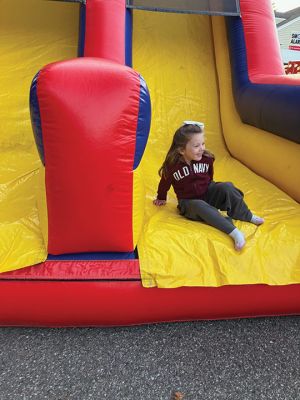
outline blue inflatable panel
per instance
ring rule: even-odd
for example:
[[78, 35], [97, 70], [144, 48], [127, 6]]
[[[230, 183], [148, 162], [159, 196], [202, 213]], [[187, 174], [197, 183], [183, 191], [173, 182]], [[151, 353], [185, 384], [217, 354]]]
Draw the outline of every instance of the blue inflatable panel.
[[132, 260], [137, 258], [137, 256], [135, 252], [125, 252], [127, 253], [119, 252], [112, 252], [114, 253], [106, 252], [95, 252], [91, 253], [78, 253], [70, 254], [56, 255], [52, 255], [48, 254], [47, 261], [64, 261], [69, 260], [67, 261], [75, 260], [73, 261], [91, 260], [95, 261], [106, 260]]
[[79, 28], [78, 47], [78, 57], [83, 57], [84, 55], [85, 34], [86, 12], [86, 6], [85, 4], [81, 4], [80, 6], [79, 21]]
[[39, 73], [41, 72], [38, 72], [33, 79], [30, 90], [30, 112], [32, 127], [36, 144], [41, 161], [45, 166], [45, 161], [44, 150], [42, 130], [41, 122], [40, 111], [37, 93], [37, 88]]
[[132, 67], [132, 18], [133, 18], [132, 14], [132, 10], [128, 9], [126, 9], [126, 13], [125, 30], [125, 64], [130, 67]]
[[133, 168], [136, 169], [140, 162], [144, 152], [147, 142], [149, 134], [151, 121], [151, 102], [149, 92], [145, 81], [140, 75], [140, 94], [139, 109], [137, 129], [136, 145], [134, 161], [134, 165]]
[[242, 19], [238, 17], [227, 17], [226, 22], [231, 64], [233, 91], [236, 108], [240, 116], [241, 120], [245, 123], [275, 134], [282, 137], [300, 144], [300, 86], [285, 85], [279, 84], [255, 84], [250, 82], [248, 73], [247, 58], [243, 27]]

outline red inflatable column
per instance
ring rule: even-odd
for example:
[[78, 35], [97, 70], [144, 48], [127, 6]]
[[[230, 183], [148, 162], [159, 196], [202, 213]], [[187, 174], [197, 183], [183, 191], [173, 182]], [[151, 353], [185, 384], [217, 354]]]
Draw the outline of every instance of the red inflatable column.
[[280, 46], [276, 28], [274, 12], [270, 0], [262, 0], [255, 2], [252, 0], [240, 0], [240, 6], [244, 29], [245, 40], [247, 52], [247, 61], [249, 72], [249, 76], [250, 80], [255, 82], [256, 77], [262, 75], [282, 76], [284, 73], [283, 64], [280, 52]]
[[85, 28], [84, 51], [84, 57], [96, 57], [103, 58], [125, 64], [125, 30], [126, 8], [125, 0], [87, 0], [85, 8]]
[[133, 250], [132, 225], [132, 214], [133, 170], [140, 95], [140, 75], [127, 67], [109, 61], [92, 58], [80, 58], [72, 60], [48, 65], [40, 72], [36, 83], [45, 158], [48, 217], [48, 250], [50, 254], [103, 251], [117, 251], [124, 252]]

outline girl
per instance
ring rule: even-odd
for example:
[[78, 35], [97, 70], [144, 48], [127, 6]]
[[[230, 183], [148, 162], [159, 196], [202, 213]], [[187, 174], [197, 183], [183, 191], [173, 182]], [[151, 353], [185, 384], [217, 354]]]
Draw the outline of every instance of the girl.
[[[243, 200], [243, 193], [230, 182], [213, 182], [213, 171], [214, 155], [205, 149], [204, 124], [200, 122], [192, 121], [184, 121], [183, 125], [175, 132], [172, 144], [167, 154], [165, 161], [159, 171], [161, 179], [158, 188], [158, 193], [157, 198], [152, 202], [157, 206], [161, 206], [166, 204], [167, 193], [172, 184], [178, 199], [178, 207], [180, 214], [191, 220], [202, 221], [228, 234], [234, 240], [235, 250], [241, 250], [246, 243], [243, 233], [233, 225], [232, 218], [250, 222], [256, 225], [260, 225], [264, 223], [264, 219], [252, 214]], [[218, 210], [227, 211], [228, 217], [224, 217]]]

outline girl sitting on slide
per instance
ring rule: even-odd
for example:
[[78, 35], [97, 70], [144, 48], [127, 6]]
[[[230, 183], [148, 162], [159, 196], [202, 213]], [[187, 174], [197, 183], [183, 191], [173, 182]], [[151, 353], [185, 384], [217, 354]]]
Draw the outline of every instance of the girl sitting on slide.
[[[214, 155], [205, 149], [204, 123], [193, 121], [184, 121], [183, 125], [175, 132], [171, 146], [159, 171], [161, 179], [159, 183], [157, 198], [152, 202], [157, 206], [161, 206], [166, 204], [167, 193], [172, 184], [178, 199], [178, 207], [180, 214], [189, 219], [204, 222], [228, 234], [234, 241], [235, 249], [239, 251], [244, 247], [246, 242], [243, 233], [233, 225], [232, 219], [250, 222], [256, 225], [260, 225], [264, 223], [264, 219], [253, 214], [248, 208], [243, 198], [243, 193], [230, 182], [213, 182], [213, 171]], [[229, 217], [224, 217], [218, 210], [226, 211]]]

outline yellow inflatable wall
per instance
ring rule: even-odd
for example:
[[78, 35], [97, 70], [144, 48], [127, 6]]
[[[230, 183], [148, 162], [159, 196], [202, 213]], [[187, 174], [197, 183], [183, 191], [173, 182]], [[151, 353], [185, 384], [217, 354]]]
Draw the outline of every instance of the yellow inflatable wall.
[[[299, 167], [299, 146], [266, 133], [263, 139], [258, 139], [259, 132], [254, 128], [241, 124], [235, 112], [230, 89], [230, 80], [227, 47], [222, 17], [212, 19], [206, 16], [155, 13], [136, 11], [134, 15], [134, 33], [133, 54], [134, 68], [143, 75], [150, 89], [153, 111], [150, 137], [143, 160], [135, 175], [134, 212], [139, 225], [144, 217], [143, 229], [138, 241], [138, 226], [134, 233], [138, 245], [144, 286], [174, 287], [185, 285], [218, 286], [228, 284], [264, 283], [280, 285], [300, 282], [299, 242], [300, 208], [296, 201], [277, 188], [280, 187], [299, 200], [299, 185], [291, 184]], [[45, 259], [46, 253], [37, 210], [37, 195], [40, 163], [34, 142], [29, 117], [28, 97], [31, 81], [36, 72], [49, 62], [75, 57], [77, 52], [78, 18], [79, 7], [75, 4], [35, 0], [6, 2], [2, 5], [1, 20], [1, 133], [0, 137], [1, 159], [0, 271], [11, 270], [38, 263]], [[267, 218], [262, 228], [238, 221], [237, 226], [244, 231], [247, 239], [246, 248], [240, 254], [235, 252], [231, 240], [224, 234], [206, 225], [186, 220], [177, 214], [175, 194], [171, 191], [166, 207], [158, 208], [152, 205], [159, 179], [157, 172], [169, 146], [174, 131], [186, 118], [205, 121], [208, 148], [216, 155], [216, 180], [232, 181], [245, 192], [246, 201], [254, 212]], [[275, 158], [280, 149], [289, 155], [290, 180], [284, 179]], [[137, 210], [143, 201], [139, 188], [139, 179], [146, 183], [145, 214]], [[229, 151], [237, 158], [267, 180], [258, 176], [230, 156]], [[246, 144], [239, 142], [241, 129], [248, 134]]]
[[77, 53], [78, 21], [79, 5], [37, 0], [3, 0], [1, 4], [0, 23], [1, 50], [0, 55], [0, 78], [1, 96], [0, 119], [0, 177], [0, 272], [12, 270], [44, 261], [47, 255], [41, 233], [37, 207], [37, 197], [38, 173], [41, 165], [34, 141], [31, 127], [29, 109], [29, 93], [31, 82], [34, 76], [44, 65], [58, 60], [76, 57]]

